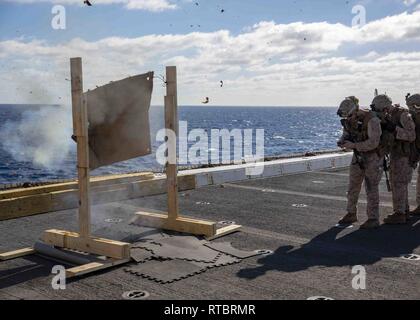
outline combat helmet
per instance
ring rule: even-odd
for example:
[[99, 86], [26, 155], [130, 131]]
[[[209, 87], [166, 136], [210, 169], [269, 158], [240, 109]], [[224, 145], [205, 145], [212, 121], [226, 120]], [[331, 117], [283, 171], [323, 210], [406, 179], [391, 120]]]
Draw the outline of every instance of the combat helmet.
[[409, 109], [413, 111], [419, 112], [420, 110], [420, 94], [415, 94], [413, 95], [407, 94], [406, 99], [406, 103]]
[[346, 118], [359, 109], [359, 99], [354, 96], [349, 96], [351, 97], [346, 97], [340, 104], [337, 114], [339, 116], [342, 118]]
[[378, 112], [383, 112], [385, 108], [392, 107], [392, 100], [389, 96], [385, 94], [382, 94], [377, 96], [373, 99], [371, 106], [372, 110]]

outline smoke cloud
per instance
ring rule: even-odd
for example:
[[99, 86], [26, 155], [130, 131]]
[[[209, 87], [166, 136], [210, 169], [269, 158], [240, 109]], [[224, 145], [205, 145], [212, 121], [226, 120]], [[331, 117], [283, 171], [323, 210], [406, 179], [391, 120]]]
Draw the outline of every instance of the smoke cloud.
[[0, 133], [2, 138], [0, 142], [2, 148], [12, 156], [16, 161], [23, 162], [31, 162], [34, 166], [52, 169], [61, 167], [75, 145], [70, 138], [72, 134], [72, 116], [70, 107], [52, 106], [42, 106], [33, 110], [23, 112], [20, 119], [15, 121], [10, 120], [1, 126]]

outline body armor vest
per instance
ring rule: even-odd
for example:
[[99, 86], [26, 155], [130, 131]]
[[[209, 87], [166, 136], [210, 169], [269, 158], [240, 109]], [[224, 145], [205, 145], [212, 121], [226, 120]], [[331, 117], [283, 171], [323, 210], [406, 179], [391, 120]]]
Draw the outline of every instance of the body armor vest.
[[[409, 157], [411, 154], [412, 143], [405, 141], [394, 139], [391, 149], [392, 153], [397, 156], [402, 157]], [[390, 119], [387, 120], [397, 127], [402, 127], [401, 122], [401, 118], [402, 114], [408, 112], [407, 110], [399, 107], [394, 107], [396, 108], [393, 108], [390, 114]]]
[[411, 114], [416, 127], [416, 138], [415, 145], [418, 152], [420, 152], [420, 113], [416, 112], [410, 112], [410, 114]]
[[352, 115], [347, 119], [347, 123], [346, 130], [350, 136], [350, 139], [355, 143], [364, 141], [368, 139], [368, 122], [375, 116], [371, 112], [359, 111]]
[[410, 162], [414, 168], [417, 164], [420, 160], [420, 113], [418, 112], [413, 112], [411, 111], [410, 113], [412, 116], [416, 129], [416, 138], [415, 142], [411, 144], [411, 147]]

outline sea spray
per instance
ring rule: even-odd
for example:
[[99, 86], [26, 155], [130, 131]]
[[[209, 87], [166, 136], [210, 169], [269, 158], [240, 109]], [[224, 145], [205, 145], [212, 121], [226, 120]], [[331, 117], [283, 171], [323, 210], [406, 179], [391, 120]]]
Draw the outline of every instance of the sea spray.
[[38, 167], [55, 170], [61, 167], [71, 151], [75, 146], [71, 139], [72, 131], [72, 117], [70, 107], [54, 106], [40, 106], [35, 110], [28, 110], [23, 112], [19, 120], [7, 121], [1, 127], [0, 132], [2, 149], [7, 152], [18, 162], [30, 162], [33, 166]]

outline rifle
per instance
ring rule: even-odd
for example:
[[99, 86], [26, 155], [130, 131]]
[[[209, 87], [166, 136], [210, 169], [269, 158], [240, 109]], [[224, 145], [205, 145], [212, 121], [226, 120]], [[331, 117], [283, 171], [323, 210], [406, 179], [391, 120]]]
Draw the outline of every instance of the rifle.
[[386, 154], [383, 161], [383, 166], [385, 175], [387, 188], [388, 192], [391, 192], [392, 190], [392, 188], [390, 182], [388, 173], [389, 169], [389, 164], [388, 166], [389, 160], [389, 158]]

